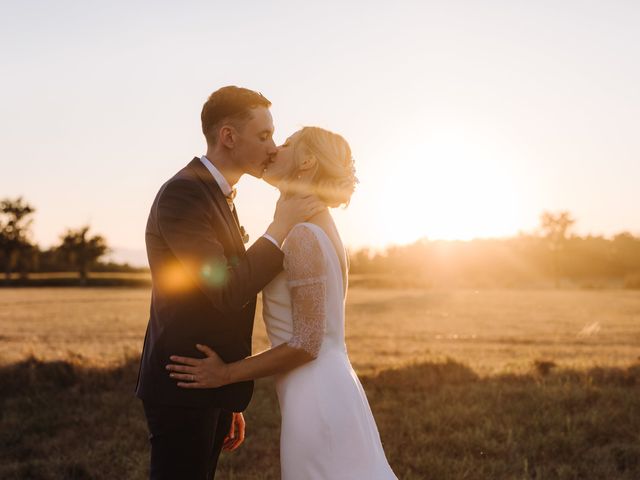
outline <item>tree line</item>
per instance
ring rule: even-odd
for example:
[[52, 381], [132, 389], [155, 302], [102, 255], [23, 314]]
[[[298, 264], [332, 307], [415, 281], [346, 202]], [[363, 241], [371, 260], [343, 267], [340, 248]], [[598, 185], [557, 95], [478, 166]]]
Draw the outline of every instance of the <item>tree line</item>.
[[[423, 239], [409, 245], [388, 247], [382, 251], [375, 252], [369, 249], [361, 249], [350, 254], [350, 273], [384, 285], [395, 286], [444, 287], [457, 286], [469, 287], [569, 285], [586, 287], [613, 286], [640, 288], [640, 238], [628, 232], [622, 232], [610, 238], [599, 236], [577, 236], [572, 231], [576, 222], [569, 212], [542, 212], [538, 230], [532, 233], [522, 233], [512, 238], [482, 239], [467, 241], [440, 241]], [[30, 273], [65, 272], [76, 271], [81, 283], [85, 284], [90, 271], [132, 272], [141, 270], [126, 265], [100, 262], [101, 258], [110, 251], [104, 236], [90, 233], [90, 227], [86, 225], [75, 229], [67, 228], [61, 233], [58, 244], [48, 249], [42, 249], [31, 240], [31, 229], [36, 209], [22, 198], [0, 200], [0, 267], [8, 280], [14, 272], [26, 279]]]
[[[75, 271], [79, 274], [80, 283], [85, 284], [90, 270], [97, 268], [101, 270], [108, 269], [109, 265], [99, 264], [99, 259], [110, 251], [104, 236], [89, 234], [90, 227], [86, 225], [76, 229], [68, 228], [60, 235], [59, 243], [52, 248], [43, 250], [33, 242], [31, 229], [36, 209], [22, 198], [13, 198], [7, 198], [0, 200], [0, 266], [4, 272], [6, 279], [10, 279], [13, 273], [18, 273], [22, 278], [26, 278], [30, 272], [56, 272]], [[110, 265], [114, 267], [129, 268], [125, 266]]]
[[523, 287], [567, 286], [589, 288], [612, 287], [640, 288], [640, 238], [628, 232], [622, 232], [610, 238], [590, 235], [578, 236], [572, 232], [576, 222], [568, 211], [542, 213], [538, 230], [532, 233], [522, 233], [512, 238], [480, 239], [469, 241], [438, 241], [423, 239], [409, 245], [389, 247], [379, 253], [365, 248], [350, 254], [351, 265], [350, 271], [358, 282], [358, 275], [365, 277], [369, 283], [376, 282], [381, 285], [425, 286], [430, 287]]

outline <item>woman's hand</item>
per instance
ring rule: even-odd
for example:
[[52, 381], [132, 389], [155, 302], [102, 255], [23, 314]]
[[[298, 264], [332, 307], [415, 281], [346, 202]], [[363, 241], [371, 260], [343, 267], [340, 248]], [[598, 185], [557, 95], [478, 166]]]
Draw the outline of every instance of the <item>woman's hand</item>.
[[170, 372], [170, 377], [174, 379], [179, 380], [177, 386], [184, 388], [216, 388], [230, 383], [228, 365], [211, 349], [208, 346], [197, 344], [196, 348], [205, 354], [206, 358], [200, 359], [191, 357], [173, 356], [170, 357], [171, 361], [176, 362], [176, 364], [169, 364], [165, 367]]

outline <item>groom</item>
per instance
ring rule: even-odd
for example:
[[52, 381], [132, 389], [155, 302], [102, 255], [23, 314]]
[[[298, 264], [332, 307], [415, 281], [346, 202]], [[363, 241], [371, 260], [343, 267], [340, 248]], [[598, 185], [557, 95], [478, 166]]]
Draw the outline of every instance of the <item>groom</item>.
[[[150, 433], [151, 453], [150, 478], [155, 479], [213, 479], [221, 448], [234, 449], [241, 443], [244, 433], [244, 421], [241, 413], [247, 406], [253, 393], [253, 382], [243, 382], [216, 389], [180, 389], [165, 370], [170, 355], [201, 356], [195, 345], [201, 343], [211, 346], [228, 363], [251, 355], [251, 340], [257, 293], [282, 270], [283, 252], [279, 249], [290, 228], [321, 211], [321, 203], [311, 197], [278, 200], [273, 220], [266, 232], [247, 251], [243, 245], [249, 240], [240, 224], [233, 200], [235, 192], [234, 186], [244, 173], [260, 178], [277, 152], [273, 139], [273, 122], [269, 109], [271, 103], [259, 93], [229, 85], [215, 91], [203, 106], [201, 118], [208, 149], [205, 156], [195, 158], [161, 187], [151, 208], [146, 229], [146, 246], [153, 282], [150, 316], [145, 337], [136, 393], [142, 401]], [[237, 427], [240, 438], [233, 438]]]

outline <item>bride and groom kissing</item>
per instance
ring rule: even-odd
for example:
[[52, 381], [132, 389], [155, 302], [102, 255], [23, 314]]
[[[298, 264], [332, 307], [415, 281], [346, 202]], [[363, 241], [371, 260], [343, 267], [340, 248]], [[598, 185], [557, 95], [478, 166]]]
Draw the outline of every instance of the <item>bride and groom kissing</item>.
[[[350, 363], [345, 345], [344, 322], [348, 272], [347, 256], [328, 208], [348, 204], [357, 182], [350, 147], [341, 136], [318, 127], [306, 127], [294, 133], [280, 147], [274, 144], [270, 101], [257, 92], [229, 85], [212, 93], [201, 110], [202, 129], [207, 142], [207, 155], [196, 157], [161, 187], [150, 210], [145, 237], [153, 284], [150, 310], [136, 391], [143, 404], [151, 446], [150, 479], [212, 479], [221, 450], [235, 450], [244, 441], [244, 411], [251, 400], [254, 379], [274, 375], [281, 414], [280, 461], [283, 480], [326, 479], [395, 479], [384, 453], [375, 422], [362, 387]], [[262, 179], [281, 190], [272, 222], [263, 235], [245, 250], [247, 238], [234, 205], [235, 185], [244, 173]], [[272, 348], [252, 356], [251, 344], [257, 292], [262, 291], [263, 318]]]

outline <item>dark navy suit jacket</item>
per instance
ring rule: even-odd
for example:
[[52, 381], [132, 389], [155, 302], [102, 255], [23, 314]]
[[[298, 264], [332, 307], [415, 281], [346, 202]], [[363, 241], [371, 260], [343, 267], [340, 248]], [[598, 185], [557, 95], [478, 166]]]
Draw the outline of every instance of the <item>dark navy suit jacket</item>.
[[137, 396], [149, 404], [191, 406], [214, 406], [237, 412], [244, 410], [252, 397], [253, 382], [242, 382], [215, 389], [184, 389], [178, 387], [165, 368], [172, 354], [196, 357], [204, 356], [195, 347], [196, 343], [208, 345], [227, 362], [239, 360], [251, 354], [251, 343], [257, 293], [282, 270], [283, 252], [263, 236], [245, 251], [237, 220], [215, 180], [198, 158], [194, 159], [161, 187], [152, 206], [146, 229], [146, 245], [153, 283], [149, 321], [146, 332], [136, 391]]

